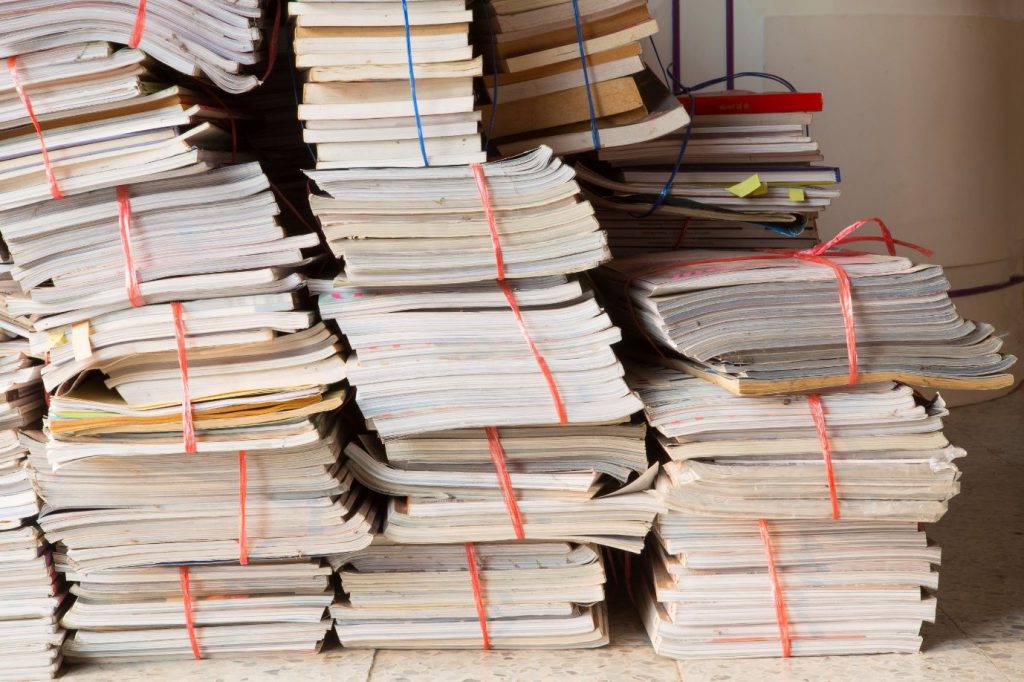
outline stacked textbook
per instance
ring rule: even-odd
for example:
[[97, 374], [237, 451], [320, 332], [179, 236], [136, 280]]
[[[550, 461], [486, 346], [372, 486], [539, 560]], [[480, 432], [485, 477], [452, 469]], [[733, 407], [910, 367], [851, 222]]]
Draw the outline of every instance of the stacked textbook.
[[[481, 633], [477, 609], [482, 607], [491, 648], [597, 648], [608, 643], [607, 615], [604, 603], [605, 573], [597, 546], [559, 542], [519, 542], [470, 545], [471, 559], [480, 565], [475, 573], [467, 570], [466, 548], [456, 544], [398, 545], [376, 539], [368, 550], [332, 559], [339, 572], [348, 600], [331, 608], [340, 642], [346, 647], [474, 648], [480, 645]], [[474, 579], [486, 590], [486, 603], [474, 603]]]
[[474, 41], [485, 56], [488, 74], [484, 79], [487, 102], [480, 107], [487, 135], [502, 155], [521, 152], [545, 143], [562, 154], [633, 144], [662, 136], [683, 127], [689, 121], [686, 112], [642, 62], [640, 41], [653, 35], [658, 28], [644, 0], [555, 0], [536, 2], [529, 0], [489, 0], [480, 7]]
[[[728, 91], [716, 93], [697, 93], [679, 98], [691, 111], [690, 129], [629, 146], [599, 150], [598, 163], [586, 160], [576, 166], [595, 203], [617, 219], [607, 227], [615, 256], [683, 248], [806, 248], [806, 242], [816, 240], [816, 219], [839, 195], [840, 169], [814, 164], [823, 158], [818, 144], [809, 133], [813, 113], [822, 111], [821, 93], [755, 93]], [[657, 201], [658, 209], [651, 215], [645, 215]]]
[[[376, 170], [310, 171], [320, 191], [310, 199], [339, 267], [334, 281], [314, 281], [323, 318], [335, 320], [352, 350], [345, 369], [370, 434], [350, 443], [344, 452], [357, 481], [388, 496], [387, 512], [377, 544], [337, 561], [346, 598], [333, 609], [343, 644], [365, 646], [483, 646], [508, 647], [600, 646], [607, 638], [602, 606], [604, 576], [597, 544], [638, 552], [661, 505], [649, 490], [658, 469], [647, 467], [644, 425], [630, 419], [642, 406], [623, 380], [623, 369], [610, 347], [621, 337], [578, 274], [609, 258], [590, 205], [580, 199], [573, 172], [544, 147], [525, 154], [484, 165]], [[565, 577], [568, 587], [585, 578], [586, 591], [567, 591], [560, 601], [523, 577], [520, 568], [535, 567], [540, 578], [567, 562], [580, 570]], [[418, 586], [391, 598], [373, 597], [393, 584]], [[435, 585], [450, 585], [444, 595], [430, 596]], [[396, 622], [398, 613], [413, 613], [409, 622]]]
[[473, 19], [463, 0], [337, 2], [329, 0], [304, 0], [288, 3], [295, 22], [294, 47], [297, 67], [306, 71], [297, 117], [304, 123], [304, 140], [315, 147], [317, 169], [456, 165], [483, 161], [478, 128], [480, 114], [474, 110], [474, 77], [481, 74], [481, 63], [469, 43], [469, 22]]
[[[21, 351], [46, 362], [38, 372], [51, 399], [43, 431], [24, 436], [35, 484], [44, 502], [38, 523], [54, 550], [54, 565], [71, 582], [77, 600], [64, 617], [66, 626], [79, 630], [63, 647], [69, 658], [117, 658], [315, 650], [327, 629], [324, 569], [308, 558], [352, 551], [370, 544], [374, 506], [344, 464], [345, 435], [336, 413], [345, 399], [338, 340], [307, 307], [304, 269], [314, 262], [320, 239], [315, 233], [291, 233], [282, 226], [273, 192], [263, 170], [237, 149], [231, 117], [216, 95], [160, 82], [148, 53], [100, 42], [70, 43], [58, 34], [30, 44], [41, 51], [12, 56], [0, 81], [4, 102], [0, 148], [0, 233], [10, 254], [4, 297], [5, 328], [28, 336]], [[146, 10], [144, 48], [167, 30], [189, 33], [176, 42], [180, 50], [191, 50], [190, 38], [210, 28], [192, 3], [160, 2]], [[261, 6], [255, 3], [209, 3], [218, 20], [232, 24], [224, 39], [237, 60], [254, 60]], [[249, 79], [210, 45], [201, 54], [234, 75], [226, 80], [244, 90]], [[195, 564], [235, 565], [226, 582], [208, 581]], [[110, 25], [80, 38], [111, 38], [125, 3], [111, 3]], [[170, 565], [174, 579], [145, 587], [155, 565]], [[190, 565], [201, 574], [195, 600], [189, 590]], [[25, 2], [15, 24], [38, 22]], [[297, 565], [277, 573], [277, 562]], [[156, 61], [170, 60], [154, 46]]]
[[943, 437], [941, 418], [947, 414], [940, 397], [927, 402], [899, 380], [926, 385], [983, 388], [1003, 383], [1013, 358], [1000, 356], [991, 328], [962, 320], [949, 300], [941, 269], [894, 257], [836, 250], [861, 224], [854, 225], [833, 242], [799, 254], [683, 251], [615, 261], [601, 270], [601, 284], [622, 320], [651, 347], [629, 366], [628, 379], [642, 399], [663, 465], [655, 489], [668, 511], [660, 515], [632, 589], [657, 652], [676, 658], [721, 658], [918, 651], [922, 622], [935, 620], [940, 553], [918, 524], [937, 521], [960, 486], [956, 459], [966, 454]]
[[27, 450], [19, 438], [19, 430], [36, 422], [45, 410], [39, 379], [39, 366], [27, 359], [27, 341], [7, 338], [0, 347], [0, 360], [4, 369], [0, 378], [4, 386], [0, 428], [0, 650], [4, 663], [0, 680], [48, 679], [54, 676], [60, 664], [60, 647], [65, 635], [59, 624], [60, 612], [65, 596], [63, 587], [54, 569], [50, 549], [35, 521], [40, 505], [26, 466]]

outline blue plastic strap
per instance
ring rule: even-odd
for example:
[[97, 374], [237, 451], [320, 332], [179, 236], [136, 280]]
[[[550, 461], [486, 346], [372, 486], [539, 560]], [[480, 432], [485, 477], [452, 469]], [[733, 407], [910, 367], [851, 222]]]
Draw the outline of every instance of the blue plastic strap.
[[402, 0], [402, 5], [409, 77], [411, 95], [421, 154], [424, 166], [429, 166], [424, 137], [416, 90], [416, 80], [414, 74], [414, 65], [412, 53], [411, 36], [411, 29], [409, 19], [407, 0]]
[[578, 4], [578, 0], [572, 0], [572, 5], [577, 39], [588, 103], [591, 126], [591, 130], [594, 149], [597, 150], [601, 148], [600, 138], [599, 134], [595, 107], [592, 94], [583, 36], [581, 21]]

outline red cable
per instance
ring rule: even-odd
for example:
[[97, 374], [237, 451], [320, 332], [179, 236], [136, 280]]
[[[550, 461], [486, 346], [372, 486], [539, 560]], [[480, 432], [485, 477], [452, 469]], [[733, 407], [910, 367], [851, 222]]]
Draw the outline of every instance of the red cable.
[[248, 565], [248, 548], [247, 525], [246, 511], [247, 495], [247, 463], [245, 450], [239, 450], [238, 455], [239, 483], [239, 534], [238, 538], [239, 548], [239, 563], [242, 565]]
[[6, 63], [15, 89], [20, 98], [34, 128], [39, 140], [41, 154], [45, 171], [49, 185], [51, 196], [55, 199], [64, 198], [54, 173], [40, 124], [27, 93], [20, 80], [17, 69], [17, 59], [15, 55], [11, 55], [7, 59]]
[[474, 600], [479, 622], [483, 641], [482, 648], [485, 650], [490, 650], [491, 646], [487, 623], [485, 601], [483, 595], [481, 581], [477, 565], [477, 561], [474, 543], [466, 543], [465, 548], [467, 564], [470, 575], [474, 597]]

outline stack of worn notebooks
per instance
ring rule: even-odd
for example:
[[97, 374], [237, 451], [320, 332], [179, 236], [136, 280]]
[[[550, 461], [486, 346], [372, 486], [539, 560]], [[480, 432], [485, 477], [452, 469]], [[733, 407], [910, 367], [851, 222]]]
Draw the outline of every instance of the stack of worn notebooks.
[[[71, 580], [104, 583], [105, 595], [86, 597], [68, 614], [68, 627], [107, 629], [138, 619], [121, 634], [84, 635], [66, 646], [71, 657], [128, 658], [211, 652], [312, 651], [326, 631], [323, 569], [313, 565], [297, 579], [256, 572], [252, 589], [274, 595], [271, 601], [224, 602], [221, 595], [252, 595], [245, 578], [249, 562], [292, 561], [360, 549], [370, 543], [374, 506], [343, 463], [346, 438], [335, 413], [345, 399], [338, 339], [309, 309], [303, 270], [315, 262], [320, 240], [314, 232], [289, 234], [267, 178], [257, 163], [248, 162], [218, 95], [158, 81], [149, 54], [100, 42], [68, 44], [59, 36], [31, 44], [44, 49], [10, 58], [0, 80], [0, 233], [10, 254], [4, 273], [4, 329], [28, 337], [10, 349], [45, 361], [39, 375], [51, 399], [43, 430], [25, 434], [31, 469], [44, 503], [38, 523], [55, 549], [55, 566]], [[160, 2], [145, 11], [146, 35], [160, 36], [167, 19], [187, 51], [190, 38], [210, 28], [192, 3]], [[227, 41], [238, 59], [254, 58], [259, 2], [203, 5], [249, 38]], [[216, 605], [193, 604], [188, 589], [188, 564], [237, 564], [238, 586], [199, 593]], [[139, 592], [149, 568], [172, 564], [174, 582]], [[194, 610], [200, 625], [229, 625], [195, 647]], [[240, 78], [239, 69], [209, 49], [203, 54]], [[27, 6], [13, 22], [33, 20]], [[103, 31], [80, 37], [120, 39]], [[19, 359], [8, 365], [12, 373], [25, 369]], [[315, 598], [303, 596], [315, 584]]]
[[[325, 615], [335, 593], [330, 583], [331, 568], [313, 560], [235, 565], [202, 565], [190, 567], [184, 577], [179, 567], [155, 566], [104, 571], [81, 574], [69, 569], [66, 575], [76, 583], [70, 588], [76, 599], [61, 621], [74, 632], [65, 643], [64, 656], [71, 661], [116, 662], [126, 660], [161, 660], [199, 656], [203, 658], [236, 657], [259, 653], [276, 655], [318, 652], [332, 623]], [[188, 602], [183, 604], [182, 587], [187, 584]]]
[[484, 79], [487, 101], [480, 108], [486, 133], [502, 155], [517, 153], [545, 143], [563, 154], [637, 143], [666, 135], [687, 125], [687, 113], [642, 62], [640, 41], [656, 33], [658, 27], [648, 10], [646, 0], [551, 0], [539, 3], [532, 0], [488, 0], [480, 7], [473, 40], [486, 59], [487, 74]]
[[[811, 114], [822, 111], [821, 93], [756, 93], [730, 91], [679, 97], [681, 102], [693, 109], [690, 129], [638, 144], [601, 150], [596, 159], [577, 163], [577, 170], [593, 201], [610, 217], [606, 226], [615, 257], [680, 248], [759, 248], [764, 247], [803, 248], [816, 238], [816, 219], [839, 195], [839, 168], [814, 165], [824, 157], [810, 133]], [[675, 168], [684, 140], [686, 145], [680, 168]], [[662, 202], [653, 214], [646, 215], [657, 200]]]
[[331, 607], [339, 640], [345, 647], [420, 648], [427, 649], [480, 647], [481, 633], [472, 584], [476, 579], [486, 590], [484, 609], [490, 648], [547, 649], [600, 647], [608, 643], [607, 615], [604, 600], [605, 573], [598, 546], [560, 542], [519, 542], [478, 544], [471, 551], [478, 567], [475, 575], [467, 567], [466, 548], [457, 544], [397, 545], [378, 538], [369, 548], [354, 554], [331, 558], [338, 571], [348, 599]]
[[[608, 259], [604, 238], [569, 169], [545, 147], [519, 156], [478, 166], [309, 172], [321, 191], [310, 198], [339, 267], [336, 279], [313, 281], [323, 318], [335, 320], [351, 348], [345, 370], [370, 433], [345, 448], [349, 468], [360, 483], [390, 497], [380, 536], [386, 543], [335, 562], [355, 569], [342, 571], [342, 590], [351, 595], [334, 609], [342, 642], [374, 646], [524, 647], [599, 646], [608, 637], [602, 606], [586, 607], [603, 599], [601, 560], [591, 543], [638, 552], [661, 505], [650, 490], [658, 468], [647, 468], [644, 425], [630, 419], [642, 406], [623, 380], [623, 369], [610, 347], [621, 337], [578, 274]], [[397, 611], [365, 611], [361, 566], [384, 551], [387, 559], [375, 572], [399, 571], [399, 585], [422, 584], [427, 593], [454, 560], [460, 572], [447, 577], [457, 594], [419, 602], [415, 623], [393, 622]], [[523, 593], [506, 597], [502, 585], [520, 579], [519, 565], [553, 570], [566, 552], [600, 578], [588, 585], [587, 598], [570, 596], [556, 604], [531, 581], [512, 588]], [[480, 559], [497, 592], [491, 595], [486, 574], [477, 595], [483, 605], [518, 604], [517, 609], [473, 613], [470, 575], [477, 570], [462, 545], [466, 543], [503, 543], [476, 546], [481, 557], [500, 556]], [[410, 591], [380, 605], [399, 610], [421, 599]]]
[[[940, 267], [914, 264], [903, 258], [834, 250], [830, 242], [819, 251], [799, 254], [689, 250], [615, 261], [601, 269], [599, 281], [618, 318], [637, 338], [626, 377], [643, 401], [663, 465], [655, 490], [668, 511], [660, 514], [632, 588], [656, 651], [679, 659], [910, 652], [920, 649], [922, 622], [935, 620], [940, 549], [930, 544], [919, 523], [938, 521], [960, 488], [956, 459], [966, 454], [942, 435], [942, 398], [926, 401], [899, 381], [935, 387], [988, 388], [1010, 381], [1004, 371], [1015, 359], [998, 355], [999, 341], [988, 326], [962, 320], [951, 303]], [[848, 299], [835, 278], [851, 282]]]
[[481, 74], [481, 63], [469, 43], [469, 24], [473, 14], [466, 9], [465, 0], [361, 1], [302, 0], [288, 5], [295, 22], [294, 48], [297, 68], [306, 70], [297, 117], [305, 124], [304, 140], [315, 147], [318, 168], [446, 166], [484, 161], [478, 129], [479, 112], [474, 111], [474, 77]]
[[24, 340], [9, 338], [0, 343], [0, 359], [2, 388], [0, 407], [0, 656], [4, 662], [0, 680], [47, 679], [53, 677], [60, 665], [60, 647], [64, 634], [58, 623], [60, 609], [64, 600], [63, 587], [53, 567], [50, 550], [35, 522], [40, 506], [26, 463], [28, 451], [19, 438], [19, 430], [37, 423], [45, 409], [39, 376], [39, 367], [27, 357], [28, 344]]
[[0, 5], [0, 57], [19, 56], [53, 48], [74, 52], [85, 41], [105, 41], [138, 47], [154, 59], [185, 75], [207, 78], [223, 91], [234, 93], [250, 90], [259, 84], [258, 64], [264, 57], [264, 42], [273, 43], [272, 31], [265, 37], [262, 30], [265, 8], [271, 4], [268, 0], [131, 0], [90, 0], [86, 2], [69, 2], [65, 0], [8, 0]]

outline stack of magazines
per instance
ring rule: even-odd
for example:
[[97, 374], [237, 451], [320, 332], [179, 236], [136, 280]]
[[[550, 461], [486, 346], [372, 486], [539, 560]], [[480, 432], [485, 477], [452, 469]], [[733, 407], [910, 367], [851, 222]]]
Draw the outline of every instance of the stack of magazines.
[[635, 336], [627, 379], [642, 399], [663, 465], [655, 490], [668, 510], [660, 515], [631, 588], [657, 652], [679, 659], [912, 652], [921, 648], [921, 623], [935, 620], [940, 553], [919, 524], [941, 519], [960, 484], [956, 459], [966, 454], [943, 437], [941, 420], [947, 413], [940, 397], [927, 402], [900, 380], [936, 387], [986, 388], [1009, 380], [1004, 371], [1015, 359], [998, 355], [999, 342], [988, 326], [963, 321], [950, 301], [941, 269], [893, 256], [876, 256], [833, 250], [830, 244], [817, 251], [794, 255], [747, 252], [680, 251], [616, 261], [600, 270], [600, 283], [619, 318]]
[[813, 113], [822, 111], [821, 93], [728, 91], [679, 96], [682, 103], [692, 109], [690, 129], [624, 147], [601, 149], [596, 160], [581, 161], [576, 168], [595, 201], [608, 216], [609, 237], [616, 257], [681, 248], [803, 248], [816, 238], [816, 219], [839, 195], [840, 169], [814, 164], [824, 158], [809, 129]]
[[480, 75], [481, 63], [469, 43], [469, 22], [473, 19], [463, 0], [340, 2], [308, 0], [288, 4], [296, 25], [294, 43], [297, 67], [306, 71], [297, 117], [305, 124], [304, 140], [315, 147], [318, 168], [437, 166], [465, 164], [484, 160], [478, 129], [479, 113], [474, 111], [474, 77]]
[[521, 152], [544, 143], [560, 153], [567, 154], [646, 141], [682, 128], [689, 121], [685, 111], [641, 61], [641, 41], [659, 30], [644, 1], [620, 0], [585, 2], [561, 0], [539, 3], [526, 0], [487, 0], [479, 9], [474, 37], [478, 49], [485, 55], [487, 72], [484, 82], [488, 102], [480, 107], [487, 133], [502, 155]]

